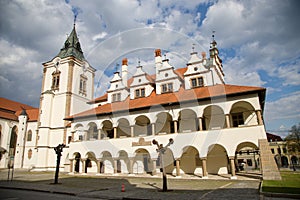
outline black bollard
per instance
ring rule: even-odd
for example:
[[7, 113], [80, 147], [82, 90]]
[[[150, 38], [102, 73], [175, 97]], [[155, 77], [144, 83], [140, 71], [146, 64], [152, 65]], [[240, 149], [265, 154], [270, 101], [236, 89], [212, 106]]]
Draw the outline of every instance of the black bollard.
[[59, 144], [58, 146], [54, 148], [55, 152], [57, 155], [57, 162], [56, 166], [55, 177], [54, 184], [57, 184], [58, 182], [59, 169], [61, 156], [63, 154], [61, 154], [63, 150], [63, 149], [65, 146], [65, 144]]

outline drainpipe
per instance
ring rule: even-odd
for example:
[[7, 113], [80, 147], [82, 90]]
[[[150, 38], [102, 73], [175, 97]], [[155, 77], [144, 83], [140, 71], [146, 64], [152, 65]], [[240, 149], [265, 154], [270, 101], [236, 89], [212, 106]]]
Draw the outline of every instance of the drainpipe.
[[22, 152], [23, 150], [22, 155], [21, 164], [21, 168], [23, 168], [24, 162], [25, 148], [26, 140], [27, 126], [27, 121], [26, 119], [26, 124], [24, 124], [25, 128], [24, 126], [24, 130], [23, 145], [23, 149]]

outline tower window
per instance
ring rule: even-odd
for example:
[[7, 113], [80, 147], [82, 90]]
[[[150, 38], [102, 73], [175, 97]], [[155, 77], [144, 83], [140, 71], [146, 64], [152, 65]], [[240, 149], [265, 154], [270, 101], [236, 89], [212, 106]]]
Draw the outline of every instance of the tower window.
[[32, 131], [30, 129], [27, 134], [27, 139], [28, 143], [30, 141], [32, 141]]
[[204, 85], [203, 77], [198, 77], [196, 78], [192, 78], [191, 80], [191, 84], [192, 88], [201, 87], [205, 86]]
[[116, 102], [121, 101], [121, 93], [114, 93], [116, 94], [112, 94], [112, 102]]
[[87, 91], [86, 88], [87, 77], [85, 75], [81, 75], [80, 78], [80, 82], [79, 93], [86, 96], [87, 95], [86, 92]]
[[59, 90], [60, 73], [61, 73], [60, 71], [56, 70], [56, 71], [52, 73], [52, 85], [51, 89], [54, 90]]
[[141, 97], [145, 97], [145, 88], [139, 88], [141, 89], [136, 89], [135, 92], [135, 97], [137, 98]]
[[161, 85], [162, 93], [173, 92], [173, 83], [165, 83], [167, 84], [163, 84]]

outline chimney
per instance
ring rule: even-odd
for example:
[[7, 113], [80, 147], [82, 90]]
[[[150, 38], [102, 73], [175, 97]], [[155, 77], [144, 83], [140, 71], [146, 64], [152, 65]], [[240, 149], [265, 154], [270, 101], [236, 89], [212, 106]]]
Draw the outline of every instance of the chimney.
[[203, 60], [206, 59], [206, 52], [201, 52], [202, 58]]
[[162, 64], [161, 49], [156, 49], [155, 52], [155, 60], [156, 74], [158, 74], [158, 72], [162, 65]]
[[127, 87], [128, 73], [128, 62], [127, 58], [124, 58], [122, 61], [122, 66], [121, 70], [123, 71], [121, 71], [122, 81], [124, 86]]

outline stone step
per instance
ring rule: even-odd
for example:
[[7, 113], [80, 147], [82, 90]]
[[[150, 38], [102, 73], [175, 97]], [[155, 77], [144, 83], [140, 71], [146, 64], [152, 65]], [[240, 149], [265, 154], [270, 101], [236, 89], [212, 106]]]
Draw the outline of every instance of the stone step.
[[270, 147], [268, 142], [267, 139], [260, 139], [259, 142], [260, 156], [262, 171], [264, 181], [265, 180], [281, 180], [281, 176], [277, 166], [273, 155], [272, 155]]

